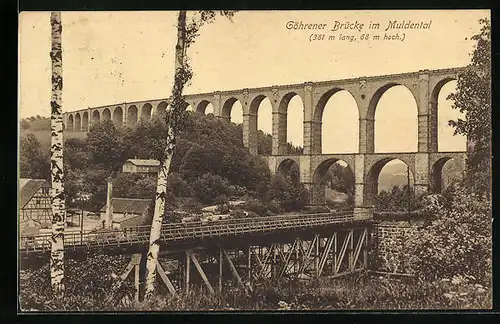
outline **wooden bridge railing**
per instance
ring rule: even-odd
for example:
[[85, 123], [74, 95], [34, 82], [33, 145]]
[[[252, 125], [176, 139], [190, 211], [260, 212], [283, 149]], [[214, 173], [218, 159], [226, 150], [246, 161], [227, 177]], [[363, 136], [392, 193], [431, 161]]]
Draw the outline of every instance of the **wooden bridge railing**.
[[[192, 239], [199, 239], [213, 237], [222, 237], [289, 230], [345, 223], [371, 218], [370, 212], [356, 212], [356, 218], [351, 210], [343, 212], [330, 213], [259, 217], [251, 218], [230, 219], [207, 222], [198, 221], [194, 222], [163, 224], [161, 231], [161, 239], [165, 242], [185, 241]], [[150, 226], [137, 226], [120, 229], [96, 230], [83, 232], [65, 233], [64, 241], [65, 249], [90, 248], [96, 249], [115, 246], [140, 244], [149, 242]], [[50, 234], [41, 235], [20, 238], [20, 250], [22, 254], [51, 251]]]

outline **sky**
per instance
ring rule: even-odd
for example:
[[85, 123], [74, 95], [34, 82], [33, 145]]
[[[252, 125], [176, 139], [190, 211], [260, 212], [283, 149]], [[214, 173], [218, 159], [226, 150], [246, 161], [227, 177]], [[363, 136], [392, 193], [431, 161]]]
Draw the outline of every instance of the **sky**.
[[[491, 16], [488, 10], [406, 11], [243, 11], [237, 13], [231, 21], [221, 17], [211, 24], [203, 26], [195, 43], [188, 51], [194, 73], [192, 81], [186, 88], [185, 94], [193, 93], [329, 80], [465, 66], [469, 63], [474, 44], [469, 38], [480, 30], [478, 19]], [[141, 12], [62, 12], [63, 74], [63, 111], [71, 111], [101, 105], [169, 97], [172, 88], [177, 11]], [[50, 115], [50, 12], [21, 12], [19, 19], [19, 119], [37, 115], [46, 116]], [[402, 86], [396, 86], [386, 92], [378, 103], [375, 119], [375, 151], [417, 151], [417, 112], [415, 102], [410, 92]], [[323, 117], [323, 152], [358, 152], [358, 117], [354, 99], [346, 91], [335, 94], [328, 102]], [[451, 102], [446, 100], [446, 95], [454, 90], [455, 82], [449, 82], [441, 92], [439, 103], [439, 151], [465, 150], [465, 139], [453, 135], [453, 129], [447, 125], [448, 120], [457, 118], [459, 113], [451, 108]], [[359, 40], [360, 35], [366, 33], [384, 35], [388, 20], [432, 21], [430, 29], [405, 30], [405, 40]], [[309, 41], [311, 31], [286, 29], [288, 21], [327, 24], [327, 29], [317, 33], [358, 36], [358, 41], [340, 40]], [[302, 145], [302, 102], [297, 95], [289, 104], [288, 140], [297, 145]], [[264, 101], [259, 108], [258, 128], [271, 133], [271, 104]], [[330, 32], [335, 23], [365, 23], [364, 31], [348, 30]], [[231, 115], [232, 122], [241, 122], [241, 107], [234, 106]], [[380, 29], [376, 31], [366, 29], [370, 22], [380, 22]]]

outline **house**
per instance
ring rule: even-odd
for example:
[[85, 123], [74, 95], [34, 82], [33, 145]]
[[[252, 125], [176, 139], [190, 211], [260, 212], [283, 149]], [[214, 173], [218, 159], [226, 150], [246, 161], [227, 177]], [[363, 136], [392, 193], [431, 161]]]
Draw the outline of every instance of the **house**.
[[129, 159], [125, 161], [125, 162], [122, 168], [122, 172], [127, 173], [157, 173], [159, 170], [160, 163], [158, 160], [150, 159]]
[[52, 211], [50, 191], [50, 186], [49, 182], [43, 179], [33, 179], [21, 178], [19, 181], [19, 220], [21, 232], [22, 233], [34, 228], [47, 228], [51, 226], [52, 222]]
[[[134, 226], [138, 226], [143, 224], [143, 222], [147, 215], [148, 209], [151, 199], [122, 198], [112, 198], [112, 227], [115, 228], [120, 229], [124, 227]], [[103, 206], [100, 212], [102, 227], [105, 227], [106, 213], [107, 206]]]

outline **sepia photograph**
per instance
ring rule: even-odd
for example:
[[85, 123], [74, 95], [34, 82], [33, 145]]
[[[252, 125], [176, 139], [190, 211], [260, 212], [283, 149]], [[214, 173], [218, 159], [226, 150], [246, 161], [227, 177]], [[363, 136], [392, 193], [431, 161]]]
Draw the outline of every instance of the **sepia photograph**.
[[491, 41], [491, 11], [477, 10], [309, 10], [23, 11], [18, 14], [18, 229], [17, 233], [18, 313], [49, 312], [143, 312], [297, 311], [492, 310]]

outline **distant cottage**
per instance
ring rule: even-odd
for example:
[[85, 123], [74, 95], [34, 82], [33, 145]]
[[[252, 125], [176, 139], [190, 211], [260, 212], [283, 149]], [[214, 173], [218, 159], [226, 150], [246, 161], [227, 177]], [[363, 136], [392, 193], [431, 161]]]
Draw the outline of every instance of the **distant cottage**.
[[160, 164], [158, 160], [150, 159], [128, 159], [124, 164], [121, 170], [125, 173], [157, 173], [159, 169]]
[[21, 178], [19, 181], [19, 220], [21, 233], [30, 228], [47, 228], [51, 226], [52, 220], [52, 212], [50, 190], [50, 186], [49, 182], [43, 179], [33, 179]]
[[[148, 208], [151, 201], [151, 199], [118, 198], [112, 198], [112, 227], [119, 229], [124, 227], [133, 226], [138, 226], [142, 224], [147, 215]], [[106, 216], [106, 207], [108, 206], [103, 206], [100, 212], [101, 217], [102, 227], [104, 227]]]

